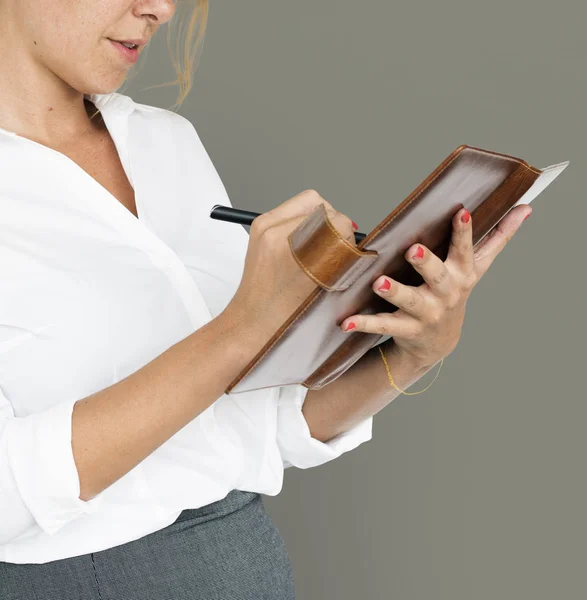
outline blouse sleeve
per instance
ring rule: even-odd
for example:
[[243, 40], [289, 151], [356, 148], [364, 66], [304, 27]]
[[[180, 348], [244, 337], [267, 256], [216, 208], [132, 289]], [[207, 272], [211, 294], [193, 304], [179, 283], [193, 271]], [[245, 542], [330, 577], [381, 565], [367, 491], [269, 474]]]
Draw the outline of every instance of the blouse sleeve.
[[311, 436], [308, 424], [302, 412], [302, 407], [309, 389], [300, 384], [280, 386], [277, 398], [277, 441], [283, 461], [284, 469], [293, 466], [304, 469], [314, 467], [334, 459], [346, 452], [352, 450], [372, 438], [372, 430], [373, 416], [368, 417], [350, 429], [337, 435], [326, 442], [321, 441]]
[[22, 417], [15, 417], [10, 402], [0, 390], [0, 544], [28, 535], [33, 528], [39, 527], [48, 534], [54, 533], [83, 514], [94, 512], [103, 500], [103, 492], [87, 501], [80, 500], [80, 483], [71, 445], [72, 433], [72, 416], [75, 399], [54, 405], [48, 409]]

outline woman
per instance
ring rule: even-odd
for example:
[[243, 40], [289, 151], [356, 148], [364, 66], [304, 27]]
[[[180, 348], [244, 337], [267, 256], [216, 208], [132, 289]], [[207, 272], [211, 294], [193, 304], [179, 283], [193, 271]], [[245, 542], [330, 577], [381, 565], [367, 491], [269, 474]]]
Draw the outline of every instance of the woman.
[[[286, 237], [320, 202], [325, 205], [332, 223], [352, 243], [354, 223], [311, 189], [304, 191], [254, 220], [250, 231], [208, 219], [210, 206], [231, 202], [191, 122], [169, 110], [136, 103], [116, 91], [156, 30], [173, 18], [176, 6], [168, 0], [0, 0], [0, 77], [0, 253], [0, 595], [3, 600], [132, 598], [276, 598], [295, 598], [291, 567], [281, 536], [264, 509], [260, 494], [276, 495], [281, 491], [284, 467], [310, 468], [335, 458], [370, 439], [373, 416], [396, 396], [379, 356], [371, 352], [325, 389], [308, 391], [298, 384], [225, 396], [224, 390], [313, 285], [293, 260]], [[456, 347], [469, 293], [532, 209], [524, 204], [512, 210], [473, 252], [471, 217], [464, 208], [454, 215], [452, 248], [445, 262], [417, 243], [405, 255], [426, 282], [416, 289], [388, 279], [387, 288], [375, 280], [372, 290], [400, 309], [393, 313], [348, 317], [340, 327], [394, 336], [384, 348], [397, 386], [407, 388]], [[191, 5], [190, 34], [206, 26], [207, 2]], [[139, 51], [122, 48], [121, 41], [137, 41]], [[189, 64], [179, 81], [190, 81]]]

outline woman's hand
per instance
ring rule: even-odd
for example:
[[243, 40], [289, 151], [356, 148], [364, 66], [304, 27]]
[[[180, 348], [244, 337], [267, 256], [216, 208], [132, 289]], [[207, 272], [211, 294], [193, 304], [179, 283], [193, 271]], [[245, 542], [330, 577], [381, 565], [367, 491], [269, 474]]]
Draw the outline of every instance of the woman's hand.
[[[418, 287], [404, 285], [386, 276], [379, 277], [373, 284], [373, 291], [399, 309], [392, 313], [348, 316], [341, 324], [342, 331], [357, 331], [393, 336], [391, 352], [408, 356], [423, 367], [431, 367], [454, 350], [460, 338], [467, 300], [472, 290], [533, 209], [526, 205], [520, 205], [509, 212], [474, 250], [472, 243], [472, 220], [467, 209], [460, 209], [453, 218], [453, 234], [446, 261], [442, 262], [437, 256], [420, 244], [410, 247], [404, 256], [424, 278], [424, 283]], [[378, 288], [385, 283], [391, 287], [387, 290]]]
[[235, 294], [220, 317], [226, 322], [226, 329], [246, 327], [248, 338], [255, 341], [254, 345], [260, 348], [316, 287], [316, 282], [308, 276], [295, 259], [287, 237], [322, 203], [333, 227], [351, 244], [355, 244], [353, 220], [338, 211], [315, 190], [307, 189], [274, 208], [256, 217], [250, 226], [249, 239], [241, 281]]

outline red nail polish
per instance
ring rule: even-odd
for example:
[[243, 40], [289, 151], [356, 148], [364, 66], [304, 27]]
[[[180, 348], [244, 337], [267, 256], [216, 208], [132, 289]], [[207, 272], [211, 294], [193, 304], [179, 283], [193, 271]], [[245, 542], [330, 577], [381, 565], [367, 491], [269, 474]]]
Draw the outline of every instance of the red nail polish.
[[356, 326], [354, 322], [349, 322], [351, 323], [348, 323], [345, 329], [345, 331], [351, 330], [355, 328], [355, 326]]
[[391, 285], [390, 280], [386, 279], [385, 279], [381, 286], [377, 289], [380, 291], [386, 291], [390, 290]]
[[352, 225], [355, 230], [358, 230], [358, 225], [353, 221], [352, 220]]
[[412, 258], [418, 259], [423, 257], [424, 255], [424, 251], [422, 247], [420, 246], [418, 246], [416, 251]]
[[530, 212], [524, 219], [524, 221], [533, 213]]
[[461, 217], [461, 221], [466, 224], [467, 223], [469, 222], [470, 218], [470, 212], [467, 210], [466, 210]]

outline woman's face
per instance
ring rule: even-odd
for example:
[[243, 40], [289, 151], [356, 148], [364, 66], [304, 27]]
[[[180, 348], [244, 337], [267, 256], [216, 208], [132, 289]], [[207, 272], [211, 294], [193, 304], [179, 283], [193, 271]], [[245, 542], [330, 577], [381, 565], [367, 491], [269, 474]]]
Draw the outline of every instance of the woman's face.
[[[10, 23], [10, 36], [14, 44], [34, 60], [44, 66], [75, 89], [90, 93], [104, 93], [117, 89], [121, 85], [133, 63], [127, 60], [109, 39], [120, 40], [140, 39], [148, 41], [159, 27], [171, 19], [175, 10], [175, 0], [0, 0], [0, 11], [5, 24]], [[141, 45], [139, 54], [145, 49]]]

